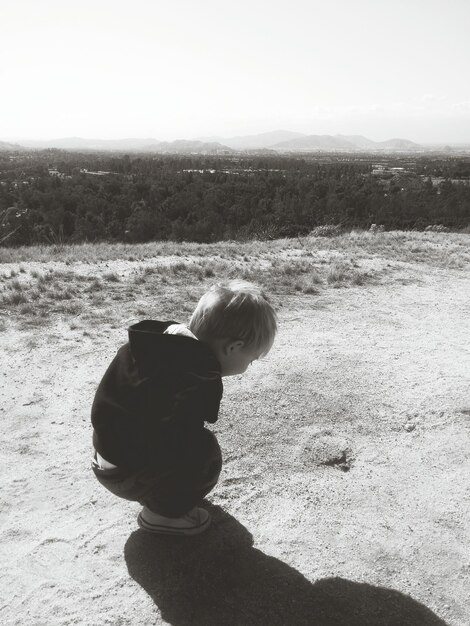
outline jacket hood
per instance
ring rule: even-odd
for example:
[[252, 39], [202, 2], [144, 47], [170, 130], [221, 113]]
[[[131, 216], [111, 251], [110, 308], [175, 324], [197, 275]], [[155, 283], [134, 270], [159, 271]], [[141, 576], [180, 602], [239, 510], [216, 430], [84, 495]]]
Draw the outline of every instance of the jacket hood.
[[220, 364], [211, 349], [206, 344], [187, 336], [163, 333], [169, 326], [179, 323], [174, 321], [165, 321], [145, 320], [131, 326], [128, 330], [130, 348], [140, 374], [146, 376], [162, 373], [179, 372], [183, 370], [190, 370], [196, 373], [210, 371], [220, 376], [221, 369]]

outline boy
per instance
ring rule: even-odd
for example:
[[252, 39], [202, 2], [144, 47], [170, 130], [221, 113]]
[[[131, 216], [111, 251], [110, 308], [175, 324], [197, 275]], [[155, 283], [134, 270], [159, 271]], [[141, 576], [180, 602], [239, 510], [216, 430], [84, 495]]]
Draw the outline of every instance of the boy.
[[260, 288], [248, 282], [236, 280], [223, 284], [217, 284], [202, 296], [187, 326], [173, 322], [143, 321], [129, 328], [129, 342], [120, 348], [98, 387], [92, 409], [93, 441], [95, 452], [92, 468], [99, 482], [115, 495], [144, 504], [138, 519], [139, 527], [150, 532], [183, 535], [198, 534], [210, 525], [210, 517], [207, 511], [195, 505], [216, 486], [222, 464], [222, 457], [216, 437], [204, 427], [204, 422], [216, 423], [223, 390], [221, 377], [242, 374], [253, 361], [268, 353], [273, 343], [277, 328], [275, 312]]

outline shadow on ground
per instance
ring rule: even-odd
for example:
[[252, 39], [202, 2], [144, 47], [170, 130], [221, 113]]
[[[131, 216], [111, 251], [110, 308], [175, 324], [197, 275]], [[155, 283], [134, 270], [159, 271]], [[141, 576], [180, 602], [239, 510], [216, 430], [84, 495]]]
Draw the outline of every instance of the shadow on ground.
[[362, 584], [339, 578], [331, 578], [312, 583], [296, 570], [281, 561], [254, 548], [252, 535], [235, 519], [220, 508], [206, 503], [213, 519], [212, 527], [207, 533], [191, 538], [162, 537], [139, 530], [132, 533], [125, 546], [125, 557], [130, 575], [152, 598], [166, 621], [175, 626], [392, 626], [447, 626], [444, 622], [428, 609], [408, 596], [393, 590]]

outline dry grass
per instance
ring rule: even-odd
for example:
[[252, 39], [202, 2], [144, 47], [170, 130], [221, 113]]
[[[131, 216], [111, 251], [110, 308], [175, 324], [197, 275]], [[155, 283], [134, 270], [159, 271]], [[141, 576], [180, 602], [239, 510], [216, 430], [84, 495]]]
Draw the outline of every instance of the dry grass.
[[319, 245], [326, 250], [334, 250], [353, 257], [356, 261], [367, 258], [380, 258], [385, 260], [414, 263], [424, 263], [437, 267], [453, 269], [462, 269], [470, 264], [469, 234], [458, 233], [410, 232], [401, 231], [381, 232], [375, 233], [367, 231], [354, 231], [334, 238], [318, 240], [318, 238], [307, 237], [303, 240], [304, 244], [313, 250], [318, 250]]
[[227, 241], [211, 244], [163, 242], [154, 242], [143, 244], [103, 243], [93, 244], [87, 243], [60, 247], [47, 245], [12, 248], [0, 248], [0, 263], [15, 265], [10, 268], [13, 277], [26, 270], [25, 263], [37, 263], [58, 262], [66, 266], [76, 264], [91, 265], [102, 262], [119, 260], [133, 262], [141, 262], [152, 259], [166, 259], [174, 257], [184, 260], [208, 257], [224, 259], [243, 260], [250, 263], [255, 259], [290, 251], [303, 252], [307, 254], [316, 254], [320, 251], [335, 250], [347, 255], [354, 255], [361, 258], [377, 255], [387, 259], [424, 262], [446, 267], [455, 262], [459, 267], [462, 260], [466, 263], [470, 261], [470, 253], [468, 245], [468, 233], [446, 233], [403, 231], [377, 232], [362, 231], [354, 231], [331, 238], [310, 236], [297, 239], [283, 239], [272, 241], [255, 241], [243, 242]]
[[330, 288], [349, 288], [387, 280], [397, 266], [423, 264], [449, 269], [464, 269], [470, 265], [469, 238], [468, 234], [395, 232], [383, 233], [354, 232], [332, 238], [310, 236], [295, 240], [279, 240], [268, 242], [223, 242], [215, 244], [174, 243], [168, 242], [137, 245], [115, 244], [87, 244], [65, 247], [59, 253], [55, 246], [11, 249], [0, 249], [0, 304], [10, 318], [22, 320], [28, 324], [44, 325], [56, 315], [91, 320], [118, 322], [122, 319], [145, 317], [164, 317], [180, 319], [191, 311], [203, 291], [214, 282], [237, 277], [262, 284], [280, 305], [285, 296], [295, 294], [314, 297]]

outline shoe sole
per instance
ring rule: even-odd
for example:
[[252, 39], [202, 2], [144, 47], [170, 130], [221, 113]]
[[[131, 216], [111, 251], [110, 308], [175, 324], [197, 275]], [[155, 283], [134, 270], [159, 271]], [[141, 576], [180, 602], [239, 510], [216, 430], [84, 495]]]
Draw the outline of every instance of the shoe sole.
[[195, 535], [203, 532], [210, 526], [211, 520], [210, 515], [204, 522], [197, 526], [181, 528], [171, 526], [150, 524], [144, 520], [141, 514], [139, 514], [137, 519], [139, 527], [144, 531], [156, 534], [175, 535]]

